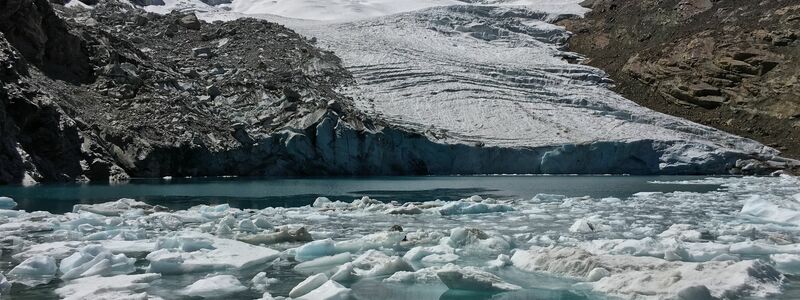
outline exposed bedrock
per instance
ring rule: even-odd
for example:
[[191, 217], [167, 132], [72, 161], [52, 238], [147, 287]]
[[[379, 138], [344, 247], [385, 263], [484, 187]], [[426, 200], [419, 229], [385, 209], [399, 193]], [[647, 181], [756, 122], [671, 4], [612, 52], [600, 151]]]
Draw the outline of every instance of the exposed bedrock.
[[[530, 137], [503, 130], [486, 131], [505, 134], [530, 143], [489, 143], [444, 127], [455, 123], [445, 118], [402, 123], [359, 106], [353, 97], [340, 91], [360, 84], [338, 56], [314, 46], [315, 42], [283, 26], [262, 20], [248, 19], [208, 23], [189, 13], [152, 14], [114, 0], [100, 1], [91, 9], [67, 8], [41, 0], [3, 1], [0, 22], [0, 183], [19, 183], [85, 181], [118, 181], [133, 177], [242, 175], [360, 175], [538, 173], [725, 174], [731, 171], [766, 174], [785, 165], [769, 147], [677, 122], [649, 122], [650, 117], [662, 121], [662, 116], [633, 118], [636, 108], [612, 111], [608, 103], [591, 101], [599, 75], [589, 68], [578, 66], [563, 70], [545, 65], [531, 73], [500, 65], [498, 84], [518, 80], [551, 88], [554, 92], [527, 102], [495, 102], [513, 106], [519, 117], [494, 109], [513, 127], [533, 116], [544, 131], [529, 131]], [[457, 7], [452, 21], [443, 18], [433, 28], [421, 27], [425, 34], [469, 37], [459, 40], [469, 47], [474, 41], [491, 42], [501, 47], [509, 36], [529, 36], [532, 42], [565, 42], [567, 35], [548, 26], [523, 27], [519, 21], [503, 22], [502, 31], [497, 26], [465, 25], [472, 15], [487, 16], [487, 9]], [[618, 134], [612, 142], [604, 138], [606, 127], [589, 128], [585, 124], [637, 129], [625, 131], [632, 134], [671, 125], [694, 137], [721, 136], [710, 143], [705, 140], [630, 138]], [[555, 97], [557, 83], [578, 81], [583, 88], [570, 90], [583, 98]], [[539, 19], [544, 17], [511, 10], [491, 12], [490, 16]], [[605, 122], [573, 122], [570, 111], [589, 111], [591, 119]], [[542, 114], [536, 109], [541, 101], [561, 114]], [[459, 113], [457, 107], [439, 109], [433, 117]], [[427, 90], [420, 90], [425, 99], [440, 99]], [[476, 104], [468, 109], [482, 113], [490, 111]], [[542, 73], [549, 81], [527, 78]], [[647, 123], [644, 131], [627, 126]], [[514, 93], [528, 93], [536, 88], [521, 88]], [[466, 65], [464, 71], [469, 76], [475, 66]], [[552, 129], [555, 122], [571, 126]], [[546, 50], [547, 57], [563, 52]], [[568, 133], [584, 140], [563, 137]], [[471, 84], [480, 80], [460, 80]]]
[[782, 151], [786, 157], [800, 158], [800, 37], [800, 5], [799, 1], [781, 0], [749, 1], [745, 0], [712, 1], [708, 0], [651, 0], [629, 1], [590, 0], [582, 3], [593, 10], [580, 19], [563, 20], [561, 24], [574, 33], [568, 47], [589, 57], [587, 64], [604, 69], [617, 84], [616, 91], [641, 105], [756, 140]]

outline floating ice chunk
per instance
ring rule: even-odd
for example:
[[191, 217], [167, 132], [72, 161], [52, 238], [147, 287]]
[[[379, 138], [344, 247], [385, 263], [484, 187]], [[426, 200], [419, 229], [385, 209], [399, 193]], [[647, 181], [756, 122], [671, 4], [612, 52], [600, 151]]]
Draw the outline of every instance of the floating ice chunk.
[[654, 298], [665, 298], [676, 297], [679, 292], [697, 286], [705, 286], [715, 298], [727, 295], [747, 295], [760, 297], [779, 292], [783, 276], [771, 267], [757, 260], [751, 260], [738, 262], [722, 261], [714, 261], [701, 263], [685, 262], [668, 262], [662, 259], [651, 257], [639, 257], [623, 255], [594, 255], [581, 249], [560, 247], [548, 248], [531, 247], [531, 250], [517, 250], [511, 258], [513, 265], [522, 270], [532, 272], [545, 272], [562, 276], [576, 277], [583, 280], [595, 279], [597, 274], [590, 274], [597, 268], [602, 268], [610, 272], [596, 282], [588, 284], [594, 291], [626, 297], [638, 295], [650, 295]]
[[34, 286], [49, 283], [55, 276], [57, 271], [56, 262], [54, 258], [47, 256], [37, 255], [25, 260], [8, 272], [9, 277], [14, 281], [29, 286]]
[[[321, 286], [326, 283], [330, 279], [324, 274], [320, 273], [315, 275], [310, 276], [301, 282], [296, 285], [289, 293], [289, 297], [293, 298], [297, 298], [307, 294]], [[308, 299], [314, 299], [313, 297]]]
[[25, 214], [25, 212], [21, 211], [5, 209], [0, 209], [0, 217], [17, 218]]
[[394, 248], [406, 237], [405, 233], [396, 231], [385, 231], [371, 234], [355, 239], [337, 242], [335, 244], [336, 252], [356, 252], [370, 249], [389, 248]]
[[309, 242], [313, 240], [312, 237], [304, 227], [299, 228], [295, 230], [292, 230], [287, 227], [281, 227], [279, 231], [269, 233], [247, 234], [241, 234], [236, 236], [237, 240], [251, 244], [257, 245], [262, 244], [266, 245], [279, 243], [296, 242]]
[[344, 264], [352, 261], [352, 255], [348, 252], [335, 255], [316, 258], [312, 260], [303, 262], [295, 266], [294, 269], [296, 271], [304, 274], [321, 272], [326, 271]]
[[251, 220], [247, 219], [243, 220], [239, 222], [237, 227], [240, 232], [247, 232], [251, 233], [258, 232], [259, 230], [256, 226]]
[[352, 263], [345, 263], [337, 268], [330, 277], [329, 279], [335, 281], [339, 282], [343, 282], [351, 280], [355, 274], [354, 273], [354, 267]]
[[253, 222], [255, 226], [261, 229], [271, 229], [274, 227], [273, 226], [265, 216], [257, 216]]
[[224, 223], [220, 223], [217, 228], [216, 233], [215, 231], [216, 236], [221, 237], [229, 237], [233, 236], [233, 230], [228, 225]]
[[421, 263], [422, 262], [426, 264], [442, 264], [451, 263], [456, 261], [460, 258], [458, 255], [454, 254], [431, 254], [421, 259]]
[[312, 205], [312, 207], [319, 208], [324, 208], [326, 204], [331, 203], [331, 199], [330, 201], [327, 197], [319, 197], [317, 198], [316, 198]]
[[484, 199], [479, 195], [473, 195], [463, 200], [479, 203], [479, 202], [483, 202]]
[[160, 278], [160, 274], [148, 274], [124, 275], [119, 275], [111, 277], [103, 277], [97, 276], [81, 278], [67, 282], [65, 286], [54, 290], [63, 300], [108, 299], [155, 299], [142, 292], [150, 286], [150, 283]]
[[403, 206], [390, 209], [386, 211], [387, 214], [402, 215], [411, 215], [422, 214], [423, 210], [412, 204], [408, 204]]
[[495, 260], [492, 260], [488, 262], [487, 263], [489, 269], [498, 269], [511, 265], [510, 257], [508, 255], [504, 254], [500, 254]]
[[787, 274], [791, 274], [795, 275], [800, 274], [800, 255], [794, 254], [774, 254], [769, 257], [774, 263], [776, 268], [782, 272]]
[[218, 275], [216, 276], [208, 277], [197, 281], [183, 289], [180, 293], [191, 297], [214, 298], [226, 296], [237, 293], [242, 292], [247, 290], [236, 277], [229, 275]]
[[156, 250], [155, 242], [146, 240], [127, 241], [113, 240], [103, 240], [98, 243], [115, 254], [126, 254], [126, 256], [143, 256], [155, 250]]
[[600, 224], [601, 220], [594, 218], [582, 218], [577, 220], [570, 226], [569, 231], [575, 233], [590, 233], [595, 232], [606, 231], [611, 230], [609, 226], [601, 223]]
[[692, 225], [686, 224], [673, 224], [667, 230], [657, 235], [661, 238], [674, 238], [683, 241], [698, 241], [702, 240], [702, 234], [699, 230], [694, 230]]
[[340, 284], [334, 281], [330, 280], [323, 284], [312, 291], [295, 299], [300, 300], [344, 300], [349, 299], [350, 289], [346, 288]]
[[18, 205], [17, 204], [12, 198], [4, 196], [0, 196], [0, 209], [8, 210], [14, 208]]
[[319, 257], [330, 256], [336, 253], [336, 246], [335, 242], [331, 239], [326, 239], [309, 242], [295, 249], [295, 260], [302, 262], [312, 260]]
[[255, 300], [277, 300], [268, 292], [263, 292], [262, 297]]
[[449, 238], [447, 238], [442, 240], [443, 243], [454, 248], [463, 248], [465, 253], [481, 255], [494, 255], [507, 252], [511, 248], [511, 244], [503, 237], [491, 236], [480, 230], [475, 228], [468, 228], [458, 227], [451, 229]]
[[230, 205], [226, 203], [214, 206], [203, 205], [191, 207], [186, 211], [181, 214], [178, 214], [178, 216], [185, 219], [185, 221], [190, 221], [195, 223], [208, 221], [212, 220], [216, 220], [224, 217], [235, 211], [231, 209]]
[[154, 212], [154, 207], [143, 202], [140, 202], [133, 199], [124, 198], [116, 201], [90, 205], [82, 204], [73, 205], [73, 212], [76, 213], [83, 211], [89, 212], [104, 216], [120, 216], [127, 212], [138, 209], [151, 212]]
[[701, 262], [715, 260], [738, 260], [738, 257], [730, 255], [730, 245], [710, 242], [696, 243], [679, 241], [674, 236], [666, 239], [655, 239], [648, 237], [639, 240], [633, 239], [599, 239], [586, 242], [580, 243], [581, 247], [595, 255], [604, 254], [628, 255], [641, 256], [651, 256], [673, 261], [679, 260], [686, 261]]
[[387, 276], [399, 271], [413, 271], [413, 268], [403, 259], [397, 256], [389, 256], [377, 250], [369, 250], [354, 260], [352, 263], [355, 275], [362, 277], [368, 277]]
[[689, 253], [683, 247], [679, 246], [673, 248], [665, 250], [664, 253], [663, 259], [669, 261], [689, 261], [691, 257]]
[[86, 277], [99, 275], [103, 276], [128, 274], [134, 272], [136, 259], [132, 258], [128, 258], [123, 254], [114, 255], [108, 250], [99, 245], [89, 245], [61, 261], [59, 268], [62, 280], [68, 280], [82, 277]]
[[783, 253], [796, 254], [800, 254], [800, 244], [776, 245], [753, 241], [745, 241], [747, 242], [742, 242], [730, 244], [730, 253], [744, 255], [766, 255]]
[[587, 281], [593, 282], [601, 280], [601, 279], [610, 275], [609, 271], [603, 268], [594, 268], [588, 273], [587, 277]]
[[479, 229], [471, 228], [458, 227], [450, 230], [450, 234], [448, 244], [453, 247], [461, 247], [465, 245], [474, 243], [481, 240], [485, 240], [489, 238], [487, 234]]
[[454, 202], [450, 202], [439, 208], [438, 212], [442, 215], [454, 215], [473, 214], [477, 214], [501, 212], [514, 211], [514, 208], [507, 205], [501, 204], [467, 203], [469, 202], [455, 201]]
[[185, 252], [191, 252], [203, 249], [214, 249], [212, 239], [200, 236], [175, 236], [173, 237], [161, 237], [156, 240], [155, 246], [155, 250], [168, 249], [179, 249]]
[[49, 256], [55, 259], [62, 259], [67, 257], [78, 250], [78, 249], [86, 244], [84, 242], [70, 241], [59, 241], [55, 242], [36, 244], [26, 247], [25, 250], [12, 256], [16, 260], [24, 260], [36, 256]]
[[372, 206], [379, 206], [383, 205], [383, 203], [377, 200], [369, 198], [368, 196], [363, 196], [362, 198], [354, 200], [350, 205], [353, 208], [359, 209], [363, 209], [368, 208]]
[[567, 197], [563, 195], [547, 194], [536, 194], [531, 200], [531, 201], [536, 203], [555, 202], [560, 202], [562, 201]]
[[474, 267], [460, 267], [450, 264], [435, 272], [441, 281], [449, 288], [458, 290], [491, 291], [508, 291], [521, 289], [521, 287], [506, 282], [494, 274], [484, 271]]
[[114, 239], [121, 240], [138, 240], [146, 238], [146, 235], [144, 231], [140, 230], [116, 229], [101, 231], [87, 235], [82, 239], [89, 241], [93, 241]]
[[406, 253], [403, 257], [405, 260], [410, 262], [419, 261], [423, 258], [432, 254], [445, 254], [454, 253], [455, 251], [453, 248], [447, 245], [436, 245], [438, 246], [427, 247], [417, 246], [406, 252]]
[[3, 212], [12, 212], [9, 214], [23, 219], [17, 219], [12, 222], [0, 223], [0, 235], [4, 236], [17, 235], [24, 235], [29, 233], [46, 231], [50, 231], [55, 229], [53, 224], [49, 222], [37, 221], [30, 221], [30, 219], [37, 218], [36, 213], [24, 213], [16, 211], [6, 210], [0, 210], [0, 215], [7, 215]]
[[219, 226], [225, 225], [226, 226], [229, 228], [235, 228], [236, 226], [236, 219], [235, 217], [231, 215], [228, 215], [219, 220]]
[[6, 278], [1, 272], [0, 275], [0, 297], [10, 289], [12, 284]]
[[188, 252], [177, 249], [163, 249], [155, 251], [147, 255], [146, 259], [150, 261], [149, 272], [168, 274], [177, 274], [229, 269], [242, 269], [266, 263], [278, 257], [279, 252], [269, 248], [255, 246], [238, 241], [216, 238], [207, 234], [191, 233], [184, 236], [205, 238], [211, 240], [213, 249], [200, 249], [196, 251]]
[[400, 271], [395, 273], [389, 277], [383, 280], [383, 282], [399, 283], [410, 284], [425, 284], [442, 283], [438, 276], [437, 272], [441, 267], [428, 267], [413, 272], [407, 271]]
[[769, 222], [796, 225], [800, 226], [800, 202], [795, 199], [784, 199], [786, 198], [770, 195], [752, 195], [745, 201], [740, 213], [743, 215], [755, 218], [765, 222]]
[[254, 276], [251, 280], [252, 285], [255, 290], [266, 293], [269, 286], [278, 282], [279, 280], [275, 278], [268, 278], [266, 272], [260, 272]]
[[355, 239], [337, 242], [330, 239], [319, 240], [308, 243], [295, 249], [295, 260], [302, 262], [325, 256], [330, 256], [337, 253], [348, 252], [355, 252], [372, 249], [385, 248], [392, 248], [396, 246], [405, 238], [405, 234], [401, 232], [390, 231], [388, 232], [380, 232], [368, 235]]

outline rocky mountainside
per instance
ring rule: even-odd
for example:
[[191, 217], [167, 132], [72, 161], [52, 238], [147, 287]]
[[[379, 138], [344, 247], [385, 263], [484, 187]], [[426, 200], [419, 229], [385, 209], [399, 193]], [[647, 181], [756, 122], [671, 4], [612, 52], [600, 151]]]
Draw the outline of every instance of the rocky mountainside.
[[570, 50], [586, 55], [588, 64], [606, 70], [617, 85], [616, 91], [644, 106], [757, 140], [780, 150], [787, 156], [800, 157], [800, 20], [800, 2], [791, 0], [750, 1], [746, 0], [637, 0], [633, 1], [587, 0], [581, 4], [593, 10], [584, 17], [560, 22], [575, 34], [570, 41]]
[[[324, 120], [329, 135], [340, 121], [355, 132], [371, 125], [367, 119], [356, 115], [348, 99], [335, 92], [334, 88], [349, 81], [350, 77], [333, 54], [317, 49], [310, 41], [277, 24], [251, 19], [212, 24], [200, 21], [192, 14], [172, 14], [164, 16], [147, 13], [122, 2], [104, 1], [90, 10], [74, 10], [60, 6], [57, 13], [46, 0], [16, 0], [2, 2], [0, 58], [2, 65], [0, 96], [0, 143], [0, 183], [87, 180], [122, 180], [129, 176], [202, 175], [329, 174], [343, 171], [313, 163], [299, 163], [316, 154], [304, 131], [313, 130]], [[397, 165], [400, 173], [408, 166]], [[328, 143], [336, 138], [327, 135]]]
[[[349, 63], [315, 45], [316, 37], [302, 36], [278, 23], [244, 17], [208, 23], [188, 10], [150, 14], [137, 5], [165, 4], [158, 1], [66, 1], [66, 6], [42, 0], [9, 0], [0, 5], [0, 183], [31, 183], [49, 181], [118, 181], [133, 177], [247, 175], [259, 176], [532, 173], [717, 174], [730, 172], [767, 173], [790, 165], [771, 147], [644, 109], [605, 89], [601, 70], [562, 63], [559, 47], [566, 40], [563, 31], [547, 23], [551, 15], [507, 10], [460, 8], [428, 11], [441, 16], [439, 25], [424, 28], [423, 15], [386, 19], [401, 25], [383, 24], [384, 37], [372, 37], [359, 26], [371, 26], [369, 22], [337, 26], [314, 23], [305, 30], [326, 33], [319, 38], [363, 38], [356, 48], [334, 48], [347, 52]], [[400, 55], [406, 50], [382, 53], [367, 43], [377, 41], [421, 46], [420, 37], [432, 38], [425, 51], [400, 62], [418, 64], [425, 76], [395, 76], [379, 70], [353, 75], [353, 61]], [[543, 64], [523, 65], [503, 60], [486, 68], [502, 68], [483, 75], [485, 68], [465, 65], [455, 73], [441, 68], [425, 71], [431, 64], [423, 60], [450, 52], [482, 62], [486, 48], [506, 52], [502, 60], [526, 55]], [[398, 108], [408, 109], [413, 122], [397, 122]], [[403, 30], [403, 21], [414, 39], [388, 38]], [[470, 20], [491, 20], [485, 26], [454, 24]], [[452, 96], [481, 102], [465, 106], [451, 100]], [[474, 48], [477, 52], [442, 50], [453, 45]], [[520, 95], [496, 100], [504, 89]], [[366, 76], [378, 76], [368, 85], [360, 86]], [[457, 94], [473, 91], [482, 95], [462, 97]], [[461, 137], [459, 130], [482, 135]], [[401, 99], [411, 101], [413, 105], [397, 105]], [[404, 85], [401, 80], [424, 80]], [[480, 113], [494, 113], [493, 121]], [[535, 87], [548, 88], [539, 94]], [[193, 7], [209, 4], [197, 1]], [[532, 135], [520, 138], [516, 132]], [[445, 108], [429, 109], [446, 103]]]

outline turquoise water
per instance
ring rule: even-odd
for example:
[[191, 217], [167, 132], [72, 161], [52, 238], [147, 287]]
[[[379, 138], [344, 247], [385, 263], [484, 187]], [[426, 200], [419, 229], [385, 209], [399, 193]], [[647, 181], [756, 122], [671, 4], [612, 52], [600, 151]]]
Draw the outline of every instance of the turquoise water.
[[311, 204], [317, 196], [324, 196], [334, 200], [351, 200], [365, 195], [383, 201], [405, 201], [455, 200], [473, 195], [498, 198], [529, 198], [541, 193], [571, 196], [614, 197], [625, 198], [637, 192], [660, 192], [683, 191], [704, 192], [718, 189], [717, 185], [652, 184], [648, 181], [667, 181], [700, 179], [700, 176], [431, 176], [423, 177], [307, 178], [302, 179], [268, 178], [178, 178], [171, 180], [133, 180], [129, 183], [116, 185], [100, 184], [73, 184], [39, 185], [30, 187], [12, 186], [0, 186], [0, 194], [14, 198], [21, 209], [28, 211], [38, 210], [62, 213], [71, 211], [74, 204], [85, 204], [100, 203], [125, 198], [132, 198], [155, 205], [163, 205], [173, 209], [184, 209], [195, 205], [225, 203], [238, 208], [293, 207]]

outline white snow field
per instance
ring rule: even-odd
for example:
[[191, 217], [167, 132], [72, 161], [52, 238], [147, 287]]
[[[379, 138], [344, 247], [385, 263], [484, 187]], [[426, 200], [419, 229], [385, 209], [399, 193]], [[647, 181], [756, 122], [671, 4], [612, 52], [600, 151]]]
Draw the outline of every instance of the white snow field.
[[[562, 50], [570, 34], [552, 22], [562, 18], [580, 16], [588, 10], [578, 5], [579, 0], [279, 0], [233, 0], [230, 4], [209, 5], [199, 0], [166, 0], [166, 5], [143, 7], [149, 11], [164, 13], [174, 10], [196, 11], [200, 17], [209, 21], [251, 17], [274, 21], [316, 40], [320, 47], [334, 51], [357, 81], [341, 90], [353, 98], [359, 111], [394, 126], [422, 134], [435, 143], [487, 149], [485, 155], [456, 152], [456, 156], [472, 165], [485, 165], [490, 159], [495, 164], [487, 167], [451, 167], [457, 172], [554, 173], [718, 174], [727, 172], [741, 159], [757, 158], [785, 163], [777, 151], [754, 141], [644, 108], [609, 90], [610, 82], [602, 70], [566, 61], [581, 59], [579, 55]], [[501, 154], [490, 149], [514, 149]], [[442, 152], [435, 149], [421, 152]]]
[[[67, 299], [183, 299], [187, 297], [245, 299], [291, 297], [297, 299], [478, 299], [603, 299], [607, 298], [638, 299], [796, 299], [800, 288], [792, 277], [800, 273], [800, 223], [794, 216], [800, 214], [800, 178], [786, 176], [772, 177], [713, 178], [680, 182], [653, 182], [683, 185], [714, 184], [721, 188], [707, 192], [639, 192], [625, 199], [536, 195], [529, 199], [493, 199], [474, 196], [456, 201], [382, 202], [366, 197], [347, 202], [319, 198], [312, 206], [238, 209], [225, 204], [213, 206], [202, 205], [183, 210], [172, 210], [126, 199], [97, 205], [76, 205], [74, 213], [57, 214], [0, 209], [0, 246], [3, 250], [0, 271], [0, 294], [32, 298], [57, 296]], [[132, 204], [137, 208], [111, 214], [106, 208]], [[293, 238], [278, 240], [252, 237], [285, 233]], [[135, 232], [139, 234], [99, 235], [108, 232]], [[268, 221], [274, 228], [251, 226]], [[453, 206], [472, 209], [452, 211]]]

